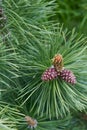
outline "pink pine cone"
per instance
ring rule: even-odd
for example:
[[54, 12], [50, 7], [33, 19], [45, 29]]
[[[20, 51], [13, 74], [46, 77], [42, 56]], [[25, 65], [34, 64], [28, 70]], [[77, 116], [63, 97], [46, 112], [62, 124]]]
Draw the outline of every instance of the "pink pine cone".
[[64, 80], [69, 83], [74, 84], [76, 83], [76, 78], [74, 74], [73, 75], [72, 71], [64, 69], [63, 69], [60, 74], [60, 77]]
[[58, 73], [54, 67], [53, 68], [49, 68], [43, 73], [41, 78], [43, 81], [47, 81], [52, 80], [56, 78], [57, 78], [58, 74]]

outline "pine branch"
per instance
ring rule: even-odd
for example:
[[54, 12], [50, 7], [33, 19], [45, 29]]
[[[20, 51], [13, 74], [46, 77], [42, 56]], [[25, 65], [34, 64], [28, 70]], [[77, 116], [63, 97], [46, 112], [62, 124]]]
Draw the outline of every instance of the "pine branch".
[[[74, 28], [71, 32], [66, 29], [64, 30], [60, 24], [53, 24], [53, 21], [49, 18], [52, 18], [55, 14], [55, 1], [46, 2], [45, 0], [36, 0], [38, 1], [32, 0], [31, 1], [25, 0], [18, 0], [20, 1], [12, 0], [13, 1], [7, 0], [9, 1], [3, 1], [3, 6], [8, 20], [5, 26], [1, 31], [5, 31], [4, 35], [0, 39], [1, 44], [0, 45], [0, 86], [1, 84], [0, 93], [0, 98], [3, 102], [0, 103], [0, 127], [7, 129], [13, 129], [17, 128], [19, 130], [27, 130], [28, 127], [35, 127], [36, 130], [52, 130], [69, 129], [71, 130], [75, 123], [75, 129], [79, 129], [78, 124], [80, 124], [80, 120], [74, 116], [73, 118], [68, 114], [79, 111], [85, 111], [87, 108], [87, 63], [87, 39], [83, 36], [78, 36]], [[56, 54], [62, 56], [63, 61], [52, 62], [52, 59], [54, 59]], [[83, 124], [81, 127], [85, 130], [86, 126], [83, 120]], [[42, 75], [45, 75], [47, 80], [45, 81]], [[76, 77], [76, 82], [72, 82], [74, 77]], [[29, 120], [25, 120], [26, 116], [32, 118], [28, 118]], [[4, 43], [3, 38], [7, 38]], [[37, 121], [37, 123], [35, 122], [32, 123], [32, 121]]]
[[[29, 44], [27, 44], [23, 46], [19, 46], [19, 53], [21, 56], [21, 58], [19, 62], [20, 70], [21, 74], [26, 75], [24, 76], [29, 78], [29, 82], [26, 81], [26, 85], [22, 90], [21, 88], [20, 93], [18, 99], [21, 99], [23, 105], [24, 103], [29, 104], [30, 110], [34, 112], [33, 110], [36, 109], [38, 114], [42, 115], [43, 116], [45, 112], [46, 114], [49, 118], [55, 117], [56, 115], [57, 119], [59, 116], [64, 117], [62, 116], [67, 115], [67, 111], [69, 114], [71, 109], [72, 109], [76, 111], [78, 110], [83, 111], [86, 107], [86, 102], [87, 98], [86, 93], [86, 84], [85, 80], [87, 76], [86, 71], [87, 73], [87, 65], [86, 60], [84, 60], [86, 57], [86, 48], [87, 50], [86, 42], [86, 38], [82, 37], [78, 37], [78, 36], [73, 29], [70, 35], [68, 32], [62, 30], [62, 27], [55, 27], [59, 29], [56, 32], [55, 29], [49, 34], [46, 29], [45, 31], [46, 32], [37, 38], [35, 36], [35, 42], [33, 38], [33, 42], [35, 43]], [[42, 81], [41, 80], [41, 76], [44, 71], [48, 68], [52, 66], [52, 58], [58, 53], [62, 55], [64, 59], [64, 67], [73, 71], [73, 72], [76, 77], [77, 82], [76, 85], [72, 85], [64, 81], [60, 78], [56, 78], [55, 80], [46, 82]], [[82, 88], [84, 88], [84, 91], [82, 91]], [[84, 74], [85, 76], [85, 78], [84, 78]], [[33, 104], [30, 103], [33, 102]]]

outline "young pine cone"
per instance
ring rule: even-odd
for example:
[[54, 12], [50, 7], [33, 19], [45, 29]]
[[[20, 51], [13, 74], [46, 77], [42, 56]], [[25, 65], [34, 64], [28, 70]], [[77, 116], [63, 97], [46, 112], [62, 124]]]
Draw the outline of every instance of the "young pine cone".
[[74, 84], [76, 83], [76, 78], [74, 74], [73, 75], [72, 71], [64, 69], [60, 72], [60, 77], [64, 80], [69, 83]]
[[29, 127], [30, 128], [36, 128], [37, 126], [37, 122], [34, 118], [33, 120], [30, 116], [25, 116], [25, 120], [26, 120]]
[[58, 74], [58, 73], [54, 67], [50, 68], [48, 68], [42, 75], [41, 79], [44, 81], [47, 81], [52, 80], [56, 78], [57, 78]]

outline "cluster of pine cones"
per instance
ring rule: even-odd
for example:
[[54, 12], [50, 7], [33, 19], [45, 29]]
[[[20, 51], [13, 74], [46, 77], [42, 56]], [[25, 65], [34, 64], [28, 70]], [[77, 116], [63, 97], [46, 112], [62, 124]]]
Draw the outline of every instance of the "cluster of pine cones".
[[53, 61], [53, 66], [52, 67], [47, 69], [42, 75], [41, 79], [44, 81], [49, 81], [54, 79], [58, 77], [59, 77], [69, 83], [74, 84], [76, 83], [76, 78], [72, 71], [68, 70], [63, 68], [63, 60], [62, 55], [58, 54], [59, 55], [55, 55], [55, 58], [54, 56], [52, 63]]

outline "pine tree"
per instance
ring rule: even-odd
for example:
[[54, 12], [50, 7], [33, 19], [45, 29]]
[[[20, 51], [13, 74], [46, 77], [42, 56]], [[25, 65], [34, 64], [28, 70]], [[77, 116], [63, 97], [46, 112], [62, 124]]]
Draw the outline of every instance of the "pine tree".
[[[81, 129], [86, 130], [87, 125], [86, 124], [87, 117], [86, 113], [87, 107], [87, 61], [87, 38], [81, 35], [79, 37], [74, 28], [72, 31], [68, 31], [68, 29], [64, 29], [62, 25], [56, 23], [52, 19], [56, 12], [55, 13], [56, 2], [52, 1], [48, 2], [44, 0], [18, 0], [20, 1], [12, 0], [13, 1], [8, 0], [3, 2], [3, 11], [7, 21], [4, 26], [0, 31], [4, 31], [3, 36], [0, 37], [0, 87], [0, 130], [26, 130], [30, 129], [39, 130], [68, 130]], [[6, 40], [2, 40], [4, 36]]]

